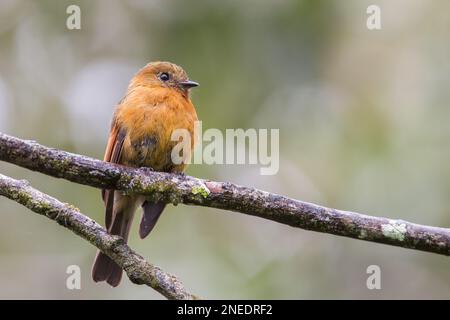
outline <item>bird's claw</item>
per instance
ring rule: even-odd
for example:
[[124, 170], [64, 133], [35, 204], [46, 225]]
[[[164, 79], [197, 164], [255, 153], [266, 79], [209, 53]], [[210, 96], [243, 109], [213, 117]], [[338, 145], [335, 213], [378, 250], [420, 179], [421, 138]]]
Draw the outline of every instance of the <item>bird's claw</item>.
[[140, 167], [139, 170], [141, 171], [145, 174], [153, 173], [154, 171], [154, 169], [150, 167]]

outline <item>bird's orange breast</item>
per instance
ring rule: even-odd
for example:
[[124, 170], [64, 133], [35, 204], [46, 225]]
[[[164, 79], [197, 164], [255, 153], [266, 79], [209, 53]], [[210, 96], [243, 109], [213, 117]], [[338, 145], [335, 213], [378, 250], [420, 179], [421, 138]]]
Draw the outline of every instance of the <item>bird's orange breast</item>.
[[197, 115], [194, 107], [189, 98], [170, 88], [150, 88], [142, 86], [132, 89], [117, 108], [115, 116], [115, 121], [119, 128], [125, 132], [125, 136], [120, 163], [130, 166], [146, 166], [158, 171], [182, 172], [186, 165], [172, 163], [171, 154], [173, 148], [177, 142], [171, 140], [172, 132], [177, 129], [187, 129], [191, 136], [191, 149], [194, 145], [194, 124], [197, 119]]

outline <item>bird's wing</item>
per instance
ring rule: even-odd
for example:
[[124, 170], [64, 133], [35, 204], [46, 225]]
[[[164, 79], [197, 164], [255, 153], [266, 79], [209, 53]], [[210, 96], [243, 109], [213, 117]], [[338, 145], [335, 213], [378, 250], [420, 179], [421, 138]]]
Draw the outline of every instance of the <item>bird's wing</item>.
[[143, 210], [143, 214], [140, 225], [139, 232], [141, 239], [144, 239], [152, 230], [156, 224], [160, 216], [166, 205], [166, 203], [159, 202], [155, 203], [151, 203], [146, 200], [142, 205]]
[[[113, 124], [109, 137], [104, 157], [104, 161], [114, 163], [119, 163], [121, 157], [122, 149], [125, 137], [124, 131], [119, 129], [116, 124]], [[112, 221], [114, 198], [114, 190], [102, 189], [102, 197], [106, 207], [105, 214], [105, 220], [106, 228], [109, 230]]]

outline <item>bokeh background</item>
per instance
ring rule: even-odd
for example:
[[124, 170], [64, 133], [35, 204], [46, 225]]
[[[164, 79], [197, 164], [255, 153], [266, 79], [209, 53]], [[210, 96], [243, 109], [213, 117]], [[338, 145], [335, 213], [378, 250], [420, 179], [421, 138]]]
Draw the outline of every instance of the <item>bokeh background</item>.
[[[450, 228], [450, 106], [450, 3], [444, 0], [334, 1], [271, 1], [267, 0], [229, 1], [147, 1], [129, 0], [64, 1], [1, 0], [0, 5], [0, 131], [69, 151], [102, 159], [113, 108], [123, 95], [129, 80], [138, 69], [153, 60], [169, 60], [183, 66], [201, 86], [192, 95], [204, 128], [280, 128], [280, 172], [274, 176], [260, 176], [258, 166], [190, 166], [188, 173], [196, 176], [248, 185], [323, 205]], [[213, 209], [180, 205], [168, 207], [151, 236], [143, 242], [138, 238], [136, 221], [129, 244], [150, 261], [179, 276], [191, 291], [208, 298], [356, 298], [450, 298], [450, 261], [446, 257], [305, 231], [253, 217]], [[91, 245], [57, 225], [6, 199], [0, 199], [0, 298], [80, 299], [84, 298], [157, 299], [162, 297], [149, 288], [131, 284], [127, 277], [117, 289], [90, 281], [90, 270], [95, 251]], [[80, 208], [82, 212], [103, 223], [103, 207], [98, 190], [38, 174], [0, 162], [0, 173], [27, 180], [38, 189]], [[366, 8], [373, 3], [380, 5], [382, 12], [382, 30], [370, 32], [366, 27]], [[82, 290], [66, 290], [66, 267], [75, 264], [82, 269]], [[72, 4], [81, 6], [82, 30], [66, 29], [66, 7]], [[366, 268], [373, 264], [380, 265], [382, 290], [368, 290]]]

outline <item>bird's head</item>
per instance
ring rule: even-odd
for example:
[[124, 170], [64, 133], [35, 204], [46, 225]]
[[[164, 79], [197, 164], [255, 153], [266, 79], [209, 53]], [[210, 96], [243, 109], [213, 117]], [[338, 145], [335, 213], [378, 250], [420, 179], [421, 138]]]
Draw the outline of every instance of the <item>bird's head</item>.
[[130, 86], [134, 86], [141, 85], [153, 88], [162, 88], [175, 89], [184, 95], [188, 96], [190, 89], [199, 85], [197, 82], [190, 80], [186, 72], [178, 65], [168, 62], [162, 62], [158, 61], [149, 63], [136, 74], [131, 83]]

